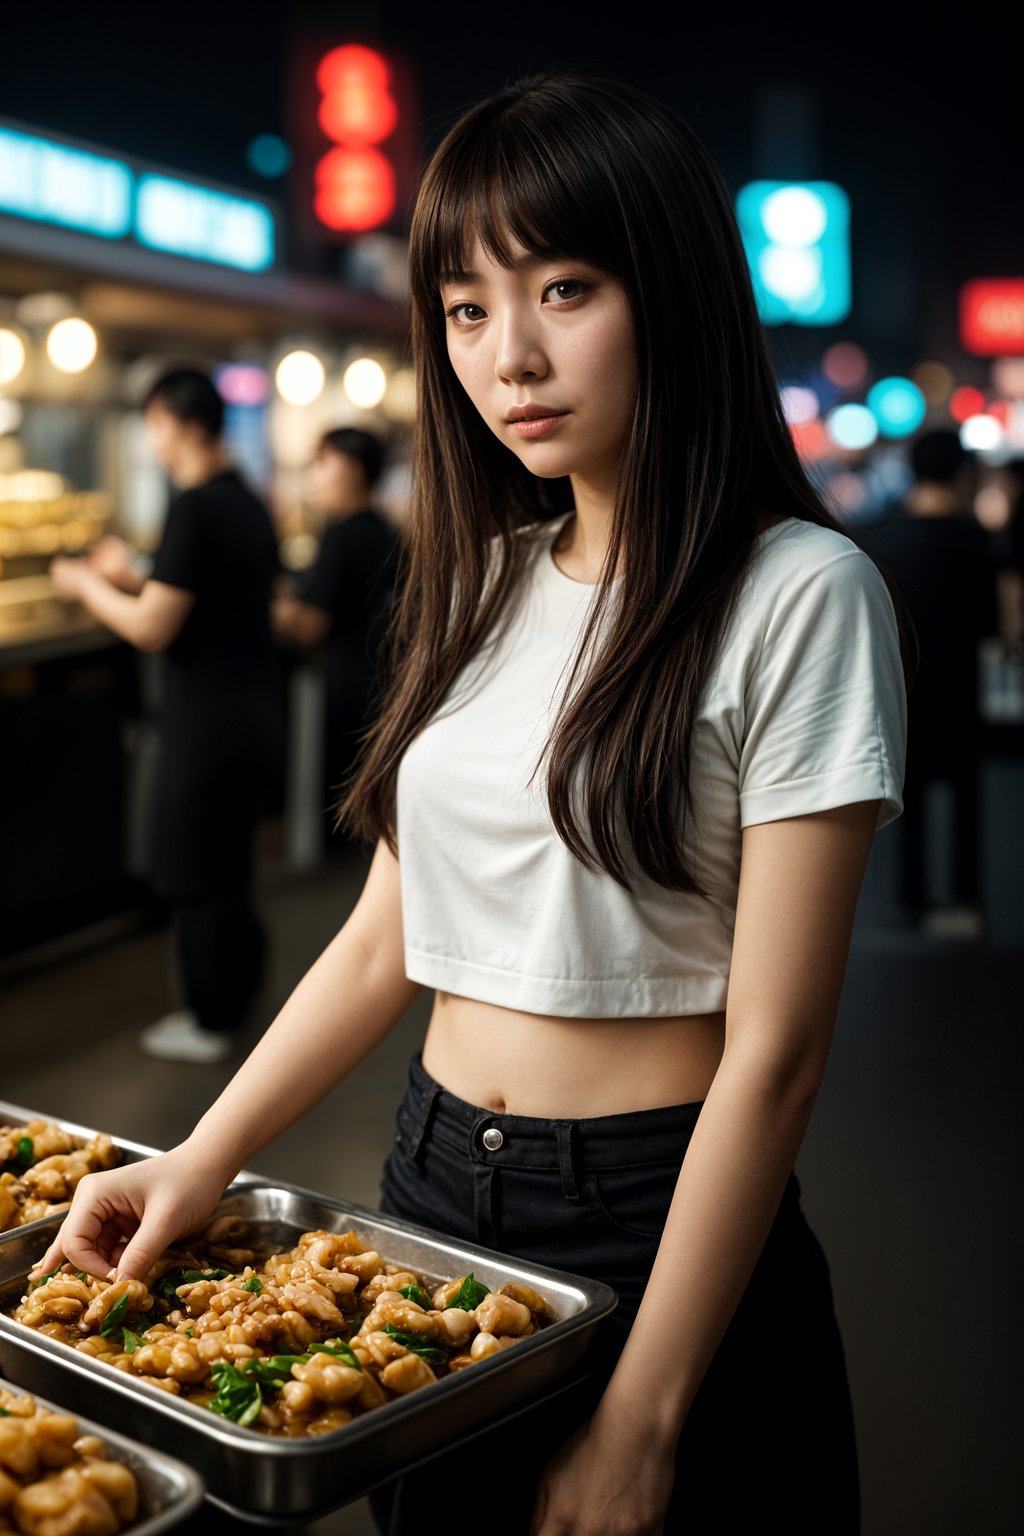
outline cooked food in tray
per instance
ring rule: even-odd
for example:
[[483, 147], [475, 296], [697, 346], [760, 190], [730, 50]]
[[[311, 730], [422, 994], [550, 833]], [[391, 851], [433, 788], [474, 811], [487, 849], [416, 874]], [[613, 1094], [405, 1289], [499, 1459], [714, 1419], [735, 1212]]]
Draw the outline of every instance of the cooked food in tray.
[[53, 1214], [69, 1206], [78, 1182], [87, 1172], [107, 1170], [121, 1162], [121, 1153], [106, 1133], [99, 1133], [89, 1138], [75, 1136], [54, 1123], [41, 1118], [16, 1126], [0, 1124], [0, 1231], [5, 1231]]
[[341, 1233], [307, 1231], [285, 1252], [259, 1240], [259, 1221], [237, 1215], [214, 1216], [182, 1245], [169, 1247], [143, 1280], [94, 1278], [66, 1263], [30, 1284], [18, 1303], [4, 1308], [15, 1320], [243, 1425], [285, 1438], [328, 1432], [366, 1412], [463, 1369], [537, 1332], [554, 1316], [546, 1301], [529, 1286], [511, 1280], [494, 1292], [470, 1273], [433, 1281], [371, 1250], [354, 1228]]
[[93, 1433], [83, 1433], [74, 1414], [58, 1413], [37, 1404], [32, 1393], [12, 1392], [0, 1386], [0, 1532], [22, 1533], [26, 1536], [111, 1536], [129, 1528], [138, 1517], [140, 1491], [134, 1471], [109, 1455], [104, 1441]]

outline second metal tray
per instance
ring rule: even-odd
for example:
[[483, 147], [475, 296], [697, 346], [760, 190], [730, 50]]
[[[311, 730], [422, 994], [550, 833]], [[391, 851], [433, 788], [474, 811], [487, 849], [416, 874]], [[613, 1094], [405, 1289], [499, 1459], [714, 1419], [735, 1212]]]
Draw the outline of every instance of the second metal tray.
[[[161, 1451], [141, 1447], [130, 1439], [76, 1412], [81, 1434], [95, 1434], [106, 1444], [111, 1459], [124, 1463], [136, 1477], [139, 1487], [139, 1510], [136, 1518], [127, 1529], [126, 1536], [154, 1536], [177, 1525], [200, 1505], [204, 1492], [201, 1480], [191, 1467]], [[32, 1395], [39, 1406], [61, 1414], [71, 1412], [65, 1404], [49, 1401], [33, 1390]], [[13, 1395], [26, 1396], [27, 1391], [4, 1379], [0, 1384]]]
[[[303, 1231], [343, 1232], [354, 1226], [370, 1247], [436, 1282], [470, 1271], [490, 1286], [518, 1279], [534, 1287], [550, 1304], [554, 1319], [537, 1332], [490, 1357], [362, 1415], [329, 1433], [288, 1439], [238, 1425], [20, 1323], [0, 1311], [0, 1369], [30, 1390], [46, 1391], [74, 1412], [80, 1405], [116, 1429], [182, 1458], [199, 1471], [209, 1495], [232, 1512], [270, 1524], [312, 1520], [362, 1495], [379, 1484], [581, 1377], [599, 1321], [617, 1307], [618, 1294], [605, 1283], [517, 1259], [386, 1215], [378, 1210], [291, 1186], [255, 1181], [228, 1189], [213, 1215], [238, 1214], [260, 1223], [260, 1237], [279, 1246], [292, 1246]], [[0, 1246], [0, 1307], [7, 1309], [24, 1290], [29, 1270], [48, 1245], [60, 1215], [13, 1231]]]

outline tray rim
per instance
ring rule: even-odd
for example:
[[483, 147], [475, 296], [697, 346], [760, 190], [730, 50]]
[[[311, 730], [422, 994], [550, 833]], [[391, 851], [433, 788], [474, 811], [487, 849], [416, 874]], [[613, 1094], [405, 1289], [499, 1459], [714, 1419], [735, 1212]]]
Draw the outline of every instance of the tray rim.
[[74, 1416], [83, 1433], [91, 1433], [103, 1440], [110, 1450], [128, 1455], [140, 1461], [155, 1463], [156, 1469], [178, 1484], [179, 1500], [125, 1527], [125, 1536], [154, 1536], [159, 1531], [172, 1528], [198, 1509], [206, 1494], [206, 1485], [196, 1470], [186, 1462], [167, 1452], [135, 1440], [51, 1399], [0, 1375], [0, 1387], [22, 1397], [32, 1397], [37, 1404], [58, 1414]]
[[[137, 1390], [143, 1387], [143, 1400], [161, 1417], [172, 1418], [230, 1449], [292, 1462], [319, 1456], [324, 1445], [349, 1446], [423, 1409], [409, 1406], [424, 1399], [418, 1391], [399, 1397], [321, 1435], [281, 1438], [236, 1423], [200, 1405], [166, 1392], [140, 1376], [132, 1376], [0, 1313], [0, 1333], [32, 1353], [41, 1354], [78, 1375], [97, 1382], [114, 1393], [138, 1401]], [[580, 1318], [590, 1313], [589, 1322], [594, 1325], [614, 1310], [619, 1300], [618, 1293], [604, 1282], [506, 1255], [477, 1243], [459, 1239], [456, 1244], [461, 1254], [475, 1256], [490, 1264], [505, 1264], [565, 1290], [577, 1289], [585, 1298], [581, 1312], [553, 1323], [521, 1342], [521, 1350], [532, 1356], [555, 1347], [562, 1338], [580, 1327]], [[376, 1224], [444, 1246], [455, 1246], [450, 1236], [428, 1227], [389, 1216], [377, 1208], [323, 1194], [301, 1186], [256, 1177], [227, 1186], [214, 1212], [204, 1220], [211, 1220], [224, 1201], [264, 1189], [303, 1197], [351, 1218], [354, 1226], [362, 1215]], [[441, 1409], [453, 1395], [475, 1390], [473, 1384], [512, 1370], [525, 1354], [508, 1348], [432, 1384], [429, 1402]], [[47, 1223], [58, 1224], [66, 1213], [62, 1212], [10, 1231], [17, 1233], [34, 1232]]]

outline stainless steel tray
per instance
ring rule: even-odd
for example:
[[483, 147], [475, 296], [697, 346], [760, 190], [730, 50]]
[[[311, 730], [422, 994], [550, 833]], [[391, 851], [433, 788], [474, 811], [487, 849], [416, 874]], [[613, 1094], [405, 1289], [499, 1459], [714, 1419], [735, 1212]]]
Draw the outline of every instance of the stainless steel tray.
[[[86, 1417], [66, 1404], [50, 1401], [33, 1390], [32, 1395], [39, 1406], [60, 1413], [74, 1412], [82, 1432], [97, 1435], [106, 1445], [111, 1457], [127, 1465], [138, 1480], [140, 1497], [138, 1518], [126, 1529], [125, 1536], [154, 1536], [177, 1525], [201, 1504], [204, 1490], [201, 1479], [191, 1467], [162, 1451], [142, 1448], [130, 1439]], [[14, 1395], [25, 1396], [27, 1390], [5, 1381], [1, 1384]]]
[[[42, 1110], [32, 1109], [0, 1098], [0, 1125], [18, 1126], [27, 1124], [36, 1119], [45, 1119], [72, 1135], [88, 1140], [99, 1134], [98, 1130]], [[122, 1153], [123, 1164], [161, 1155], [163, 1149], [111, 1134], [111, 1141]], [[34, 1222], [0, 1232], [0, 1244], [12, 1235], [52, 1220], [53, 1216], [47, 1215]], [[260, 1180], [260, 1175], [243, 1169], [236, 1176], [230, 1187]], [[64, 1217], [66, 1209], [54, 1214]]]
[[[214, 1214], [239, 1214], [264, 1224], [260, 1235], [276, 1245], [291, 1246], [304, 1230], [344, 1231], [353, 1226], [388, 1260], [403, 1263], [433, 1280], [451, 1279], [471, 1269], [482, 1281], [496, 1287], [508, 1280], [526, 1281], [549, 1301], [555, 1319], [526, 1339], [437, 1382], [361, 1415], [342, 1427], [321, 1435], [284, 1439], [224, 1419], [204, 1407], [177, 1398], [142, 1378], [132, 1377], [0, 1313], [0, 1370], [27, 1388], [49, 1393], [73, 1410], [81, 1402], [104, 1423], [182, 1458], [199, 1471], [210, 1497], [229, 1511], [270, 1524], [312, 1520], [362, 1495], [388, 1479], [569, 1383], [571, 1375], [579, 1381], [599, 1321], [618, 1305], [618, 1294], [605, 1283], [535, 1264], [386, 1215], [379, 1210], [291, 1186], [256, 1180], [226, 1192]], [[0, 1247], [0, 1307], [6, 1308], [24, 1291], [28, 1272], [47, 1247], [62, 1213], [13, 1231]]]

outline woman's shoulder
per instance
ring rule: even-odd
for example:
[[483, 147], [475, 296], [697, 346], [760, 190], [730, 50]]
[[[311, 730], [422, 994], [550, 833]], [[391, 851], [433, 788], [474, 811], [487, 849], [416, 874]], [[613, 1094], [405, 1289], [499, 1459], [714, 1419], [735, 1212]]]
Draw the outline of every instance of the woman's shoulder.
[[875, 563], [856, 541], [840, 529], [822, 525], [794, 515], [770, 526], [755, 538], [751, 567], [754, 578], [752, 592], [768, 603], [788, 588], [801, 583], [838, 564], [844, 568], [835, 577], [839, 580], [861, 577], [869, 569], [878, 572]]

